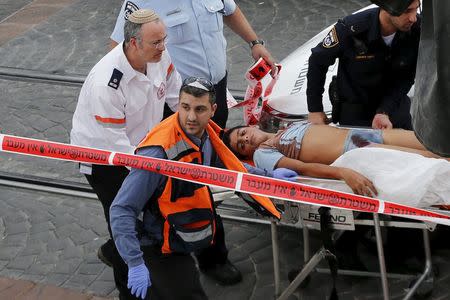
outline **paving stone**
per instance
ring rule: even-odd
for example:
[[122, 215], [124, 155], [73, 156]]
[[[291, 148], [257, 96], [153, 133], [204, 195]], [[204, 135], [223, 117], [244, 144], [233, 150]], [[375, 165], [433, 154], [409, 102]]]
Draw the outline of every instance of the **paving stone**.
[[14, 247], [15, 246], [20, 247], [24, 247], [26, 244], [26, 242], [28, 235], [26, 232], [22, 233], [9, 235], [6, 235], [1, 242], [1, 245]]
[[33, 274], [25, 273], [27, 274], [22, 274], [19, 279], [31, 281], [35, 283], [37, 283], [43, 281], [46, 277], [45, 275], [41, 275]]
[[40, 254], [37, 258], [37, 262], [47, 265], [50, 264], [56, 264], [60, 261], [58, 253], [42, 251]]
[[83, 250], [81, 246], [69, 246], [63, 250], [62, 258], [65, 259], [70, 259], [79, 257], [83, 257]]
[[14, 259], [17, 255], [22, 249], [22, 247], [5, 246], [1, 246], [3, 247], [0, 247], [0, 260], [9, 260]]
[[95, 291], [101, 295], [107, 295], [114, 291], [116, 289], [115, 288], [114, 284], [110, 284], [113, 282], [109, 281], [103, 281], [97, 280], [93, 282], [92, 283], [88, 288], [93, 291]]
[[10, 261], [7, 265], [8, 268], [12, 269], [23, 270], [23, 271], [28, 269], [30, 266], [36, 262], [36, 256], [34, 255], [29, 255], [27, 256], [23, 256], [17, 257], [13, 260]]
[[33, 223], [31, 226], [30, 230], [29, 230], [31, 234], [36, 233], [52, 230], [56, 229], [55, 228], [53, 224], [48, 221], [44, 221], [46, 222], [37, 223]]
[[27, 270], [27, 274], [37, 275], [41, 275], [44, 276], [48, 274], [54, 270], [56, 266], [55, 264], [45, 264], [38, 261], [33, 264]]
[[103, 263], [99, 262], [101, 263], [85, 263], [81, 264], [78, 270], [78, 273], [84, 275], [99, 275], [101, 272], [103, 267]]
[[24, 271], [15, 269], [4, 268], [0, 273], [0, 276], [2, 276], [10, 278], [19, 278], [23, 273], [24, 275]]
[[77, 245], [82, 245], [91, 242], [95, 239], [98, 238], [97, 234], [90, 230], [81, 230], [80, 232], [75, 234], [71, 234], [70, 237], [74, 242]]
[[48, 284], [53, 285], [60, 286], [69, 279], [71, 275], [62, 274], [58, 273], [51, 273], [47, 275], [45, 281]]
[[9, 264], [10, 261], [8, 260], [0, 260], [0, 271], [8, 264]]
[[83, 290], [90, 285], [94, 281], [96, 277], [95, 275], [75, 274], [72, 277], [62, 285], [62, 287], [67, 288], [69, 288], [77, 290]]
[[61, 261], [58, 263], [53, 271], [53, 273], [60, 274], [70, 275], [74, 273], [79, 267], [82, 263], [84, 258], [80, 257], [76, 257], [78, 258], [65, 259]]
[[112, 268], [108, 267], [105, 265], [104, 265], [99, 268], [100, 269], [102, 270], [100, 274], [97, 278], [97, 280], [102, 281], [112, 281], [114, 280]]
[[28, 232], [30, 227], [31, 227], [28, 221], [24, 221], [26, 222], [16, 223], [7, 224], [5, 232], [7, 235], [14, 235]]
[[257, 250], [253, 252], [251, 256], [253, 260], [257, 263], [263, 262], [269, 260], [269, 261], [272, 260], [273, 252], [272, 248], [273, 249], [271, 245], [268, 245], [264, 247]]
[[79, 240], [79, 236], [78, 238], [76, 235], [81, 233], [81, 226], [76, 223], [69, 223], [61, 226], [57, 226], [55, 232], [56, 236], [59, 238], [66, 238], [70, 236], [71, 240], [73, 235], [75, 239]]
[[[28, 218], [26, 214], [25, 214], [19, 210], [13, 209], [15, 210], [10, 211], [11, 214], [9, 214], [4, 217], [4, 221], [7, 226], [11, 226], [11, 225], [25, 222]], [[15, 206], [18, 204], [16, 203], [9, 203], [13, 206]]]
[[56, 238], [55, 233], [54, 231], [42, 231], [44, 232], [39, 232], [29, 236], [29, 240], [31, 243], [35, 243], [40, 241], [43, 242], [47, 242], [52, 240]]

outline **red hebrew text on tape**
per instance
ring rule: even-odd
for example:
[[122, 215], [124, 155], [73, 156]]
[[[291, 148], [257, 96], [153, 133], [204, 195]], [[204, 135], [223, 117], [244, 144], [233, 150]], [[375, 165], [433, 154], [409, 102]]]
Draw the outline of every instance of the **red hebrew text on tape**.
[[186, 180], [193, 181], [209, 185], [215, 185], [227, 188], [234, 189], [237, 181], [237, 173], [229, 170], [209, 167], [201, 165], [185, 163], [140, 156], [117, 153], [113, 160], [113, 165], [120, 165], [129, 166], [159, 173], [168, 176]]
[[104, 150], [13, 136], [0, 134], [0, 150], [2, 151], [69, 161], [99, 164], [109, 164], [143, 169], [164, 175], [197, 183], [222, 187], [238, 191], [290, 201], [322, 206], [327, 206], [365, 212], [390, 214], [442, 224], [450, 226], [450, 216], [436, 212], [426, 211], [428, 210], [398, 204], [377, 199], [311, 186], [295, 182], [286, 181], [223, 169], [188, 163], [121, 153], [115, 153]]
[[263, 194], [270, 197], [283, 199], [296, 202], [300, 201], [301, 202], [326, 206], [330, 206], [348, 209], [375, 213], [378, 212], [379, 206], [379, 200], [350, 194], [342, 193], [330, 190], [283, 181], [277, 180], [270, 180], [249, 174], [244, 174], [241, 186], [241, 189], [251, 193]]
[[8, 151], [18, 153], [37, 156], [48, 157], [58, 159], [65, 159], [80, 162], [99, 164], [108, 164], [108, 158], [111, 152], [102, 150], [92, 149], [88, 149], [81, 147], [59, 143], [50, 142], [31, 139], [20, 138], [11, 136], [4, 136], [2, 147], [4, 151]]

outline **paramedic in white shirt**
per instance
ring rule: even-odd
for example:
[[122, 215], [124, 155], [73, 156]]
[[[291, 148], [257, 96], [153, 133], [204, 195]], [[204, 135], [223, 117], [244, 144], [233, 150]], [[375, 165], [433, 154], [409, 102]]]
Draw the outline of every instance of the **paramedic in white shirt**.
[[[72, 144], [130, 153], [134, 153], [134, 149], [145, 136], [147, 132], [161, 121], [165, 103], [176, 112], [178, 101], [178, 95], [181, 84], [181, 78], [171, 62], [171, 58], [165, 49], [167, 35], [165, 26], [156, 13], [150, 10], [140, 10], [134, 12], [125, 23], [125, 40], [103, 57], [91, 70], [82, 87], [74, 115], [70, 137]], [[129, 171], [125, 167], [94, 165], [81, 165], [80, 170], [86, 177], [102, 204], [110, 235], [109, 214], [110, 206]], [[113, 266], [116, 285], [120, 293], [120, 299], [134, 299], [127, 287], [127, 268], [114, 247], [114, 243], [111, 239], [99, 248], [98, 256], [104, 261], [104, 256]]]
[[272, 67], [275, 72], [275, 61], [264, 45], [264, 41], [259, 38], [234, 0], [172, 0], [168, 1], [152, 0], [129, 0], [124, 1], [113, 32], [111, 36], [113, 46], [123, 40], [123, 25], [129, 14], [138, 9], [147, 8], [153, 9], [162, 19], [167, 27], [167, 47], [176, 68], [180, 73], [183, 80], [191, 76], [206, 78], [215, 84], [217, 110], [212, 120], [221, 127], [225, 128], [228, 116], [228, 110], [226, 98], [227, 79], [226, 56], [227, 43], [223, 33], [224, 23], [235, 33], [248, 43], [252, 57], [257, 60], [262, 56]]

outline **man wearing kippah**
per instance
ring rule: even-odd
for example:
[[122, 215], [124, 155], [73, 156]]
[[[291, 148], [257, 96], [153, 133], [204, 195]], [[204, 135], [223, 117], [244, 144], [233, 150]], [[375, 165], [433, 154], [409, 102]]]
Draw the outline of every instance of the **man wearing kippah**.
[[[226, 61], [226, 42], [223, 32], [224, 23], [249, 44], [252, 56], [256, 60], [262, 57], [275, 69], [274, 59], [264, 46], [264, 41], [258, 37], [234, 0], [202, 0], [198, 1], [176, 0], [165, 1], [153, 0], [129, 0], [124, 1], [113, 32], [111, 36], [113, 47], [123, 40], [123, 24], [132, 12], [141, 8], [150, 8], [155, 10], [160, 16], [167, 27], [167, 48], [173, 60], [175, 66], [183, 79], [192, 76], [206, 78], [215, 84], [217, 110], [212, 120], [220, 126], [225, 129], [228, 116], [228, 111], [226, 97], [227, 80]], [[200, 268], [204, 273], [224, 285], [234, 284], [241, 281], [241, 275], [238, 269], [227, 260], [227, 252], [225, 244], [214, 249], [212, 248], [197, 255]], [[217, 248], [224, 249], [219, 251]]]
[[262, 56], [272, 67], [275, 72], [275, 61], [264, 45], [264, 41], [259, 38], [234, 0], [172, 0], [168, 1], [152, 0], [125, 0], [118, 16], [114, 30], [111, 37], [113, 47], [123, 40], [123, 24], [131, 13], [137, 9], [148, 8], [153, 9], [161, 18], [167, 27], [167, 48], [180, 75], [184, 79], [190, 76], [196, 76], [208, 79], [215, 84], [218, 108], [213, 120], [218, 125], [225, 129], [228, 116], [228, 111], [226, 99], [227, 78], [226, 55], [226, 49], [227, 43], [223, 33], [224, 23], [244, 40], [249, 46], [252, 57], [257, 60]]
[[[165, 102], [174, 112], [178, 104], [178, 94], [182, 79], [173, 66], [170, 56], [165, 50], [166, 30], [158, 15], [152, 10], [139, 10], [130, 15], [124, 26], [124, 41], [102, 58], [91, 70], [82, 87], [74, 115], [70, 138], [72, 144], [123, 152], [132, 153], [148, 131], [162, 120]], [[86, 177], [102, 204], [110, 235], [109, 210], [112, 202], [129, 171], [126, 167], [81, 164], [79, 169]], [[120, 299], [135, 299], [127, 287], [127, 275], [128, 269], [114, 246], [114, 242], [110, 239], [99, 250], [99, 258], [107, 256], [110, 264], [114, 269], [114, 279], [120, 294]]]

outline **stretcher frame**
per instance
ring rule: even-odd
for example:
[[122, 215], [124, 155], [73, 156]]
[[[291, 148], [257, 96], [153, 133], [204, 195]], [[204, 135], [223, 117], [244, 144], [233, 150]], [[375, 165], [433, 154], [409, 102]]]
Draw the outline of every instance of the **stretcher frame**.
[[[411, 299], [422, 283], [432, 275], [432, 268], [431, 251], [428, 232], [435, 230], [436, 224], [425, 222], [402, 221], [380, 221], [379, 214], [373, 213], [373, 220], [367, 219], [354, 219], [354, 225], [361, 226], [373, 226], [375, 231], [378, 260], [380, 271], [376, 272], [349, 270], [338, 270], [338, 275], [364, 276], [367, 277], [380, 277], [383, 293], [383, 299], [386, 300], [390, 299], [389, 292], [388, 278], [407, 279], [417, 279], [414, 284], [410, 287], [403, 299]], [[420, 229], [422, 230], [425, 259], [423, 272], [417, 277], [417, 275], [387, 273], [381, 232], [381, 227], [391, 227]], [[288, 298], [312, 272], [325, 272], [329, 273], [329, 270], [317, 267], [319, 263], [329, 255], [334, 255], [324, 248], [323, 246], [311, 256], [309, 236], [310, 226], [306, 225], [299, 216], [295, 227], [302, 228], [303, 232], [304, 258], [304, 264], [300, 271], [288, 286], [282, 292], [280, 284], [279, 250], [277, 228], [280, 222], [271, 221], [271, 234], [273, 254], [274, 272], [275, 298], [278, 300], [284, 300]], [[335, 232], [335, 239], [339, 238], [344, 231]], [[284, 203], [289, 206], [292, 203]]]
[[[354, 219], [354, 225], [373, 226], [375, 231], [379, 268], [381, 272], [368, 272], [352, 270], [338, 270], [338, 275], [366, 276], [367, 277], [380, 277], [383, 293], [383, 299], [386, 300], [390, 299], [387, 278], [412, 279], [416, 278], [416, 275], [398, 274], [387, 273], [383, 246], [381, 234], [381, 227], [396, 227], [422, 230], [425, 259], [424, 268], [418, 279], [411, 287], [403, 299], [411, 299], [421, 285], [432, 273], [431, 251], [428, 231], [433, 231], [437, 224], [426, 222], [416, 222], [406, 219], [403, 221], [380, 221], [379, 214], [373, 213], [373, 220], [366, 219], [362, 220]], [[280, 280], [279, 256], [277, 236], [277, 222], [271, 220], [271, 234], [273, 253], [275, 292], [275, 298], [278, 300], [284, 300], [288, 298], [313, 271], [321, 272], [328, 271], [317, 267], [320, 262], [329, 255], [335, 255], [322, 247], [310, 257], [309, 232], [310, 228], [302, 222], [302, 218], [298, 216], [298, 222], [293, 226], [303, 228], [304, 261], [304, 265], [298, 274], [285, 290], [281, 293]], [[274, 110], [267, 111], [267, 108], [263, 108], [261, 114], [259, 125], [266, 130], [272, 130], [277, 129], [282, 125], [297, 121], [306, 120], [308, 115], [294, 115]], [[342, 126], [334, 124], [337, 128], [362, 128], [358, 126]], [[317, 181], [326, 181], [329, 179], [315, 178], [308, 178]], [[284, 202], [285, 208], [294, 205], [289, 202]], [[327, 116], [331, 117], [331, 112], [327, 112]]]

